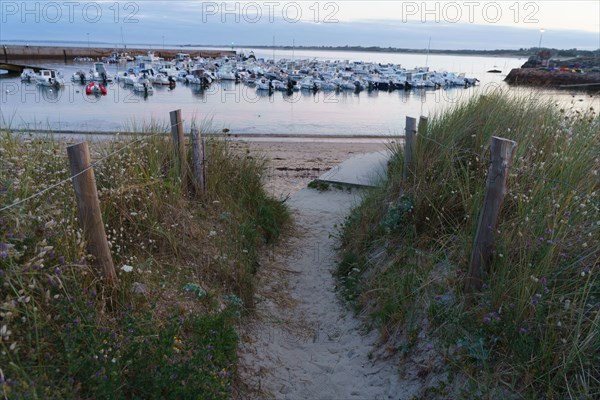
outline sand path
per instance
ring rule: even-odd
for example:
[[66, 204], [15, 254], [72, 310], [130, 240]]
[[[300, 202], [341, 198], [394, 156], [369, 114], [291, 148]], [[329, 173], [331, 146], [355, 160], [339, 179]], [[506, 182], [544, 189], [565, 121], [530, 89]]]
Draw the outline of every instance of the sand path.
[[362, 324], [343, 304], [335, 290], [336, 283], [332, 273], [336, 263], [335, 238], [336, 229], [358, 199], [357, 191], [330, 190], [322, 193], [315, 190], [303, 189], [292, 196], [288, 202], [294, 214], [296, 231], [289, 239], [279, 245], [262, 264], [258, 275], [259, 281], [257, 312], [258, 318], [243, 328], [242, 336], [240, 372], [242, 381], [247, 385], [246, 391], [256, 398], [295, 399], [400, 399], [411, 389], [400, 383], [397, 366], [386, 358], [385, 349], [380, 349], [373, 354], [378, 337], [376, 332], [365, 333]]

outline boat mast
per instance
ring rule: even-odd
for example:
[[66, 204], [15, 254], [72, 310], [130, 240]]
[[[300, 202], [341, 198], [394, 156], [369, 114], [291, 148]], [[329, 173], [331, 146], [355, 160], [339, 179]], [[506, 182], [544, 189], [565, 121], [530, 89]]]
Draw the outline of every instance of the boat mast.
[[431, 40], [431, 35], [429, 38], [428, 50], [427, 48], [426, 63], [425, 65], [427, 68], [428, 64], [428, 59], [430, 50]]

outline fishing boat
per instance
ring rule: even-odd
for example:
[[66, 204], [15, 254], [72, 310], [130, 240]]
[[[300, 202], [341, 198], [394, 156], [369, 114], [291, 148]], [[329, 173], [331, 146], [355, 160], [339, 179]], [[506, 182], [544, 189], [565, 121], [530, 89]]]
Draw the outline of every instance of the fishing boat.
[[107, 94], [107, 90], [105, 86], [96, 82], [92, 81], [87, 85], [86, 86], [85, 90], [87, 95], [105, 95]]

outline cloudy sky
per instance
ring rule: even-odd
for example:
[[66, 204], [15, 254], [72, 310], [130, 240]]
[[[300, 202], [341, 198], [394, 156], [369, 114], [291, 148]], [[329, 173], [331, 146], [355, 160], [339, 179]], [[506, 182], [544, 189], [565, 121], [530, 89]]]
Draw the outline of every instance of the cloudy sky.
[[541, 42], [542, 46], [561, 48], [600, 49], [600, 1], [370, 1], [241, 1], [237, 2], [177, 1], [22, 1], [0, 0], [0, 42], [46, 40], [92, 42], [167, 45], [193, 44], [198, 45], [233, 45], [237, 48], [254, 45], [272, 45], [274, 39], [277, 46], [351, 45], [411, 48], [427, 48], [431, 39], [431, 49], [513, 49], [535, 47]]

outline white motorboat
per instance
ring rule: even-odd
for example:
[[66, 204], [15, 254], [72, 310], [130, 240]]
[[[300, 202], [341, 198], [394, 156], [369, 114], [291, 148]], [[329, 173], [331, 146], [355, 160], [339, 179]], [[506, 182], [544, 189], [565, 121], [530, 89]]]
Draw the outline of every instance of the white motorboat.
[[150, 80], [153, 84], [160, 85], [170, 85], [171, 81], [168, 76], [162, 73], [158, 73], [150, 78]]
[[64, 86], [64, 80], [58, 71], [52, 70], [41, 70], [36, 76], [36, 83], [41, 86], [50, 87], [59, 87]]
[[333, 81], [325, 81], [321, 83], [320, 88], [321, 90], [326, 91], [335, 91], [339, 89], [339, 88], [338, 84]]
[[260, 78], [262, 79], [256, 80], [256, 89], [260, 91], [269, 91], [273, 89], [271, 82], [265, 78]]
[[32, 82], [36, 80], [36, 78], [37, 74], [33, 71], [33, 69], [28, 68], [24, 68], [22, 73], [20, 77], [21, 79], [21, 81], [28, 82]]
[[109, 83], [114, 81], [114, 76], [107, 71], [105, 64], [101, 62], [96, 62], [98, 63], [94, 63], [93, 67], [90, 71], [90, 79], [99, 82]]
[[272, 80], [271, 83], [273, 89], [279, 91], [287, 91], [287, 85], [283, 82], [279, 80]]
[[317, 91], [319, 88], [315, 80], [311, 77], [304, 77], [299, 83], [300, 88], [303, 90], [310, 90]]
[[94, 80], [92, 79], [91, 79], [90, 75], [81, 70], [80, 70], [72, 74], [71, 81], [78, 83], [85, 84], [85, 83]]
[[142, 78], [139, 81], [133, 84], [133, 91], [140, 94], [149, 95], [154, 93], [154, 89], [151, 83], [148, 79]]
[[162, 58], [158, 57], [155, 56], [153, 51], [149, 51], [148, 50], [147, 55], [141, 55], [135, 56], [135, 61], [139, 63], [148, 63], [153, 64], [151, 63], [156, 63], [163, 60]]
[[340, 88], [344, 90], [356, 90], [356, 86], [354, 82], [350, 80], [343, 80], [340, 85]]

